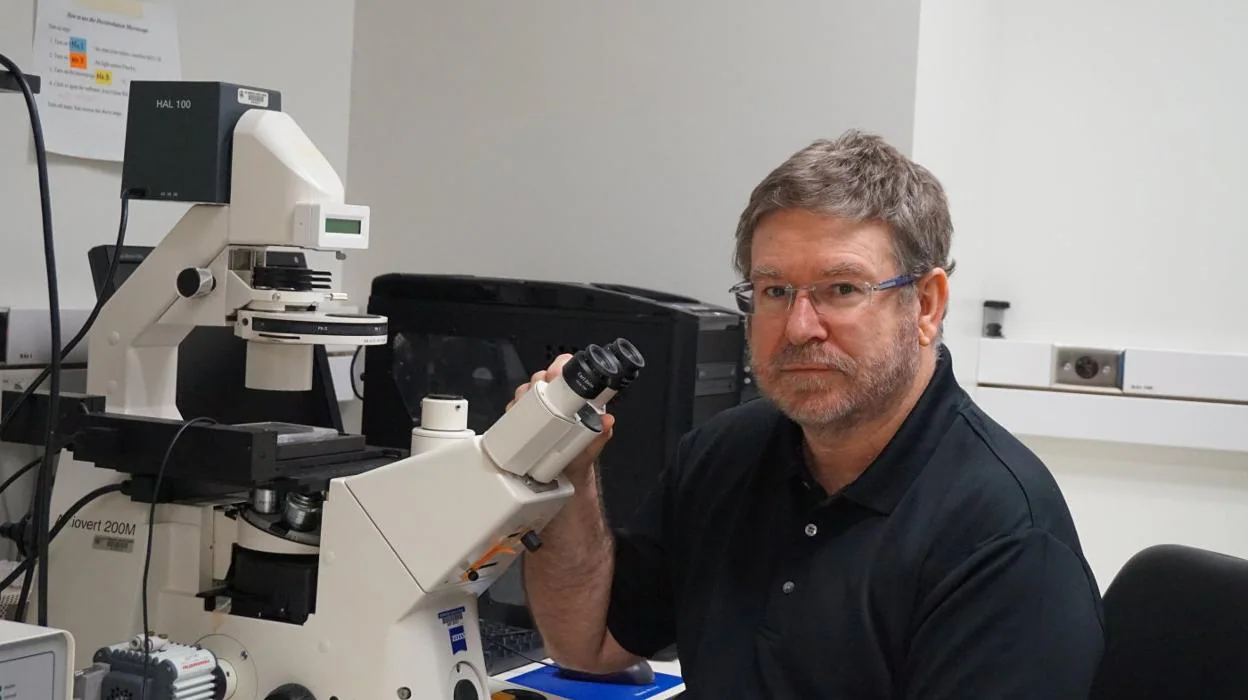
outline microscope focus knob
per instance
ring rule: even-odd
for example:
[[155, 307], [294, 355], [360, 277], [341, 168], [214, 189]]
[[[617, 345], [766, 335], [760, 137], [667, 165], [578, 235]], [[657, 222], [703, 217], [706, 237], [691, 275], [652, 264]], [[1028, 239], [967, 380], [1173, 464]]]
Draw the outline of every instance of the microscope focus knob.
[[202, 268], [185, 268], [178, 275], [176, 279], [176, 287], [179, 294], [185, 298], [201, 297], [211, 293], [215, 288], [215, 279], [210, 269]]
[[291, 683], [280, 686], [269, 693], [264, 700], [316, 700], [315, 696], [308, 689], [303, 686]]
[[461, 680], [453, 687], [453, 700], [480, 700], [480, 695], [477, 690], [475, 685], [470, 681], [466, 680]]

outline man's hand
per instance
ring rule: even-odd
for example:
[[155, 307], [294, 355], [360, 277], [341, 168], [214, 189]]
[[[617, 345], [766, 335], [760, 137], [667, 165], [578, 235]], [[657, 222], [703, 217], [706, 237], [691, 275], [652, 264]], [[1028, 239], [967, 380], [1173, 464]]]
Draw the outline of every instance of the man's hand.
[[[613, 432], [614, 416], [607, 413], [602, 416], [603, 428], [602, 434], [590, 444], [578, 457], [574, 458], [564, 470], [564, 474], [576, 483], [587, 477]], [[571, 359], [572, 354], [562, 354], [555, 358], [547, 369], [534, 373], [528, 382], [517, 387], [512, 401], [505, 408], [509, 411], [514, 404], [539, 381], [550, 382], [561, 376], [562, 367]]]
[[[598, 673], [620, 671], [639, 659], [623, 649], [607, 629], [607, 614], [612, 583], [613, 561], [612, 540], [602, 514], [593, 467], [612, 434], [614, 416], [603, 414], [603, 433], [568, 465], [563, 473], [575, 486], [575, 494], [542, 531], [543, 547], [536, 552], [524, 554], [525, 584], [529, 606], [537, 622], [548, 654], [558, 662], [571, 668]], [[539, 381], [550, 382], [560, 377], [562, 369], [573, 355], [563, 354], [556, 358], [547, 369], [533, 374], [529, 382], [517, 388], [508, 410]]]

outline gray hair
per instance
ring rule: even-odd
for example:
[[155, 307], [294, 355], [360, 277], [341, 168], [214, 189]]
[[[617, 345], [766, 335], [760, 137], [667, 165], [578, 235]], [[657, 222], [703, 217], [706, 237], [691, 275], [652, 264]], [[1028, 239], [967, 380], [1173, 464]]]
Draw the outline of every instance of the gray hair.
[[754, 190], [737, 226], [734, 267], [743, 278], [750, 275], [752, 242], [757, 225], [767, 214], [784, 209], [798, 209], [858, 221], [881, 221], [890, 228], [896, 261], [902, 274], [922, 275], [937, 267], [952, 275], [955, 261], [949, 259], [953, 228], [946, 197], [941, 184], [928, 170], [915, 163], [878, 136], [851, 129], [834, 141], [820, 139], [799, 151], [770, 173]]

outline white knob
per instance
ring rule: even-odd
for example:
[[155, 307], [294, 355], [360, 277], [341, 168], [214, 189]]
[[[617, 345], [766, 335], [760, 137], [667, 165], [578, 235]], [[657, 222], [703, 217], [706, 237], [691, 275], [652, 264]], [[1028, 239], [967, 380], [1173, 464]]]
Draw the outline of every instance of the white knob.
[[421, 426], [427, 430], [448, 431], [461, 431], [467, 429], [468, 409], [468, 402], [459, 396], [436, 395], [428, 395], [422, 400], [421, 409]]

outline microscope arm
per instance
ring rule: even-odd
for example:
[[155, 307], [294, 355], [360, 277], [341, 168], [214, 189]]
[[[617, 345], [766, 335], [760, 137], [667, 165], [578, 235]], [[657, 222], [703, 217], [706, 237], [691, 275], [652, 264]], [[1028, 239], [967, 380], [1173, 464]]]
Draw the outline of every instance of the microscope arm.
[[[105, 397], [109, 412], [175, 419], [182, 419], [177, 406], [178, 346], [197, 326], [233, 326], [236, 334], [248, 342], [247, 381], [248, 388], [291, 391], [306, 390], [311, 382], [311, 343], [370, 345], [384, 343], [387, 335], [372, 326], [384, 325], [385, 319], [318, 314], [346, 298], [313, 270], [292, 272], [267, 263], [293, 252], [359, 249], [368, 246], [368, 208], [344, 203], [344, 186], [330, 164], [290, 116], [279, 111], [252, 109], [240, 115], [232, 128], [230, 205], [195, 203], [102, 307], [89, 338], [87, 392]], [[327, 230], [325, 221], [351, 218], [360, 224], [360, 235], [348, 236]], [[359, 331], [318, 337], [315, 328], [349, 323]], [[177, 188], [156, 179], [152, 189]], [[185, 182], [182, 172], [170, 174], [179, 183]], [[271, 329], [276, 323], [285, 327], [281, 333]]]
[[449, 413], [461, 419], [440, 425], [424, 421], [425, 434], [442, 429], [450, 438], [442, 445], [392, 464], [344, 479], [342, 484], [375, 526], [426, 594], [449, 587], [466, 587], [478, 595], [506, 570], [522, 548], [536, 549], [540, 544], [540, 532], [573, 493], [572, 486], [558, 477], [569, 462], [602, 432], [601, 412], [616, 392], [634, 378], [645, 361], [628, 341], [618, 340], [606, 349], [593, 345], [574, 356], [554, 382], [539, 382], [481, 436], [463, 429], [466, 402]]

